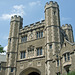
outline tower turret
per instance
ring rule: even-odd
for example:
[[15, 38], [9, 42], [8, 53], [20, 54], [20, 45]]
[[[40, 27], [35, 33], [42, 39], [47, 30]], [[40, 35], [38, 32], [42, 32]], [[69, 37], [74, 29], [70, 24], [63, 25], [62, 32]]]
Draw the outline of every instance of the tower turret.
[[[7, 68], [8, 66], [7, 70], [7, 74], [5, 75], [15, 75], [16, 69], [16, 65], [17, 55], [18, 41], [19, 31], [21, 27], [22, 29], [22, 24], [23, 20], [19, 15], [17, 18], [16, 14], [14, 17], [11, 17], [10, 27], [10, 31], [9, 35], [8, 44], [7, 57]], [[12, 62], [14, 63], [11, 63]]]
[[65, 27], [63, 24], [62, 28], [65, 32], [68, 38], [67, 39], [71, 42], [73, 43], [74, 41], [73, 34], [73, 30], [71, 24], [65, 24]]
[[60, 25], [60, 21], [59, 10], [59, 4], [58, 6], [57, 2], [50, 1], [49, 3], [47, 2], [45, 6], [45, 20], [47, 25], [55, 25], [59, 26]]
[[[58, 6], [57, 2], [50, 1], [49, 3], [46, 3], [45, 10], [45, 15], [46, 29], [46, 44], [52, 44], [53, 54], [54, 56], [55, 52], [57, 52], [57, 50], [61, 49], [59, 48], [60, 44], [60, 22], [59, 9], [59, 4]], [[57, 45], [58, 48], [56, 48]]]
[[55, 74], [50, 74], [51, 72], [51, 67], [50, 69], [51, 65], [49, 64], [52, 64], [52, 61], [54, 57], [57, 53], [59, 53], [61, 46], [61, 45], [60, 41], [61, 43], [60, 38], [60, 22], [59, 9], [59, 4], [58, 6], [57, 2], [50, 1], [49, 3], [47, 2], [45, 6], [45, 17], [46, 27], [45, 25], [46, 31], [46, 62], [47, 66], [46, 64], [47, 70], [46, 72], [48, 72], [45, 74], [49, 75], [53, 75]]

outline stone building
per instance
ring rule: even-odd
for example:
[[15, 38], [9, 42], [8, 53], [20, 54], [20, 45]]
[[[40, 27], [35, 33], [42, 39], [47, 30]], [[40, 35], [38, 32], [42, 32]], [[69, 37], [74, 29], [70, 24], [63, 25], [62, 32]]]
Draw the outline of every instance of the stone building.
[[[23, 28], [23, 18], [19, 17], [21, 16], [16, 16], [16, 15], [12, 17], [11, 18], [10, 26], [10, 30], [8, 42], [7, 60], [5, 71], [5, 74], [0, 74], [3, 75], [58, 75], [66, 73], [66, 74], [70, 72], [71, 71], [75, 71], [75, 45], [74, 41], [73, 34], [72, 26], [69, 24], [67, 24], [60, 26], [60, 22], [59, 5], [58, 6], [57, 2], [50, 1], [49, 3], [46, 3], [45, 8], [45, 20], [40, 21], [26, 26]], [[2, 70], [3, 72], [3, 69]]]
[[5, 75], [6, 63], [6, 55], [2, 55], [0, 52], [0, 75]]

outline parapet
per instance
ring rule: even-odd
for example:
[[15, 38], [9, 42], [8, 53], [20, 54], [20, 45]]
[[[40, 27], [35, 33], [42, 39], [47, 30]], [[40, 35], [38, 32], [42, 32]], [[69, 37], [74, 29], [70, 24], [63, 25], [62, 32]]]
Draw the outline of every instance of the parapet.
[[62, 29], [65, 29], [63, 30], [68, 29], [72, 29], [72, 28], [71, 24], [64, 24], [66, 25], [62, 25]]
[[51, 1], [49, 3], [47, 2], [45, 6], [45, 10], [50, 7], [58, 7], [59, 9], [59, 6], [57, 2]]
[[34, 28], [36, 28], [45, 24], [45, 20], [42, 20], [37, 22], [24, 26], [25, 27], [21, 30], [28, 30]]
[[15, 15], [11, 17], [11, 22], [16, 21], [24, 23], [23, 22], [23, 18], [20, 17], [22, 16], [20, 16]]
[[40, 21], [36, 22], [35, 21], [35, 25], [39, 25], [40, 23]]

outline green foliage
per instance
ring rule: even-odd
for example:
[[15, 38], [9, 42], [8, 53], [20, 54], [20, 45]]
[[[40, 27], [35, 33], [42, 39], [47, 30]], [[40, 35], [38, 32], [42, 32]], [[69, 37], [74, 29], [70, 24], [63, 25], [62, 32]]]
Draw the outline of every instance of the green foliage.
[[75, 71], [71, 72], [67, 75], [75, 75]]
[[[73, 71], [67, 74], [67, 75], [75, 75], [75, 71]], [[66, 75], [66, 74], [62, 74], [62, 75]]]
[[4, 51], [2, 46], [0, 44], [0, 53], [4, 53], [6, 51]]

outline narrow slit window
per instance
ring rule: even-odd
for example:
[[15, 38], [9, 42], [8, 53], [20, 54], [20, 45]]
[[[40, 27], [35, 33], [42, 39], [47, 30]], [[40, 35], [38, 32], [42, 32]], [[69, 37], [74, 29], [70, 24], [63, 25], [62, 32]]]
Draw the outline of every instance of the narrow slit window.
[[54, 11], [54, 16], [56, 13], [56, 11]]
[[57, 66], [59, 66], [59, 60], [57, 60]]
[[48, 47], [51, 49], [52, 49], [52, 44]]
[[8, 53], [8, 57], [9, 59], [9, 55]]
[[67, 53], [68, 60], [70, 60], [70, 55], [71, 54]]

